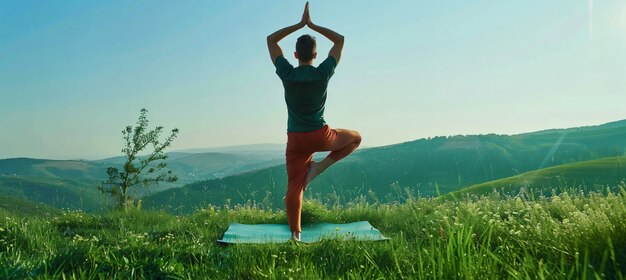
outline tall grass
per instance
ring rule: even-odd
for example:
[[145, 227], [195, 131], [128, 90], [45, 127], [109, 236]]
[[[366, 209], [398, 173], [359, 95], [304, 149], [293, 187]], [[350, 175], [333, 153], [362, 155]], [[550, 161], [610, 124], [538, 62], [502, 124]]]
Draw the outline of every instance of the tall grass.
[[432, 198], [408, 198], [405, 203], [390, 204], [368, 203], [361, 199], [339, 207], [328, 208], [314, 201], [304, 204], [303, 223], [330, 222], [339, 223], [367, 220], [392, 240], [373, 242], [327, 240], [312, 244], [290, 243], [222, 246], [216, 243], [231, 222], [250, 223], [286, 223], [285, 212], [251, 205], [220, 208], [208, 207], [188, 216], [176, 216], [162, 212], [144, 211], [114, 212], [98, 215], [75, 212], [64, 212], [50, 216], [26, 215], [0, 210], [0, 278], [13, 279], [31, 278], [82, 279], [125, 278], [168, 279], [290, 279], [330, 278], [355, 279], [586, 279], [600, 278], [623, 279], [626, 273], [626, 192], [622, 186], [617, 192], [565, 193], [548, 197], [530, 197], [522, 195], [507, 197], [495, 194], [444, 201]]

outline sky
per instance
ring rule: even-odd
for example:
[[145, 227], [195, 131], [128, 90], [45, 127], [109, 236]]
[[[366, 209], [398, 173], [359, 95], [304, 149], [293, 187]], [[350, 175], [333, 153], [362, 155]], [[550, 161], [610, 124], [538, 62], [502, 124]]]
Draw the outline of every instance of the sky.
[[[25, 157], [56, 159], [96, 159], [121, 155], [123, 128], [136, 122], [140, 110], [146, 107], [151, 126], [181, 129], [170, 150], [264, 143], [286, 143], [287, 114], [282, 86], [270, 59], [265, 40], [272, 32], [300, 21], [305, 1], [25, 1], [0, 1], [0, 158]], [[331, 127], [355, 129], [362, 133], [364, 146], [383, 146], [426, 137], [491, 133], [514, 134], [547, 129], [601, 124], [626, 118], [626, 0], [523, 0], [501, 1], [464, 0], [448, 1], [343, 1], [310, 1], [311, 20], [316, 24], [330, 28], [346, 37], [342, 58], [329, 85], [325, 118]], [[305, 27], [279, 42], [291, 64], [298, 64], [293, 55], [296, 37], [312, 33], [318, 40], [318, 57], [325, 58], [332, 44], [322, 36]]]

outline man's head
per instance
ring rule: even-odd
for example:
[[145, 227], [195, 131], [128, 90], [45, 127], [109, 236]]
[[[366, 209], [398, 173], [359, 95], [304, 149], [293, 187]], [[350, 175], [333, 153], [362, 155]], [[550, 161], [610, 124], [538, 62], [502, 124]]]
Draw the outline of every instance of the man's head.
[[298, 38], [296, 44], [296, 48], [295, 57], [302, 63], [311, 63], [315, 59], [317, 54], [316, 49], [316, 41], [314, 36], [308, 35], [303, 35]]

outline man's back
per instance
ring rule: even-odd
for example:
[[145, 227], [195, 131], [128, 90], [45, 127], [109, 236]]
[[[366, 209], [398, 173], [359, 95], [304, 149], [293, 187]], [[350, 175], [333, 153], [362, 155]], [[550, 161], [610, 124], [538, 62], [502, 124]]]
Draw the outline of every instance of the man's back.
[[288, 132], [303, 132], [316, 130], [322, 128], [326, 123], [323, 116], [324, 113], [328, 82], [334, 73], [336, 65], [336, 60], [331, 56], [329, 57], [317, 67], [310, 65], [304, 65], [294, 68], [282, 55], [275, 60], [276, 72], [281, 79], [285, 90], [285, 100], [288, 110]]

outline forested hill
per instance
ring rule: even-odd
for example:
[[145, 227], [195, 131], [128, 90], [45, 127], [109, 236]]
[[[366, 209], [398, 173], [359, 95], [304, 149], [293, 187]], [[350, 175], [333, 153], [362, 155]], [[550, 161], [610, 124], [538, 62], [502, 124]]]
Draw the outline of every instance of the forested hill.
[[[362, 150], [334, 166], [312, 183], [305, 195], [320, 198], [325, 201], [339, 203], [364, 195], [374, 200], [385, 201], [402, 199], [408, 189], [412, 194], [431, 195], [447, 193], [471, 185], [508, 177], [528, 171], [562, 164], [613, 156], [623, 155], [626, 144], [626, 120], [603, 125], [551, 130], [515, 135], [462, 135], [421, 139], [400, 144]], [[145, 198], [145, 205], [159, 208], [166, 207], [180, 211], [189, 211], [207, 204], [222, 205], [226, 203], [244, 203], [250, 201], [262, 202], [275, 207], [282, 207], [286, 184], [285, 166], [274, 167], [214, 180], [199, 181], [178, 189], [169, 190]]]

